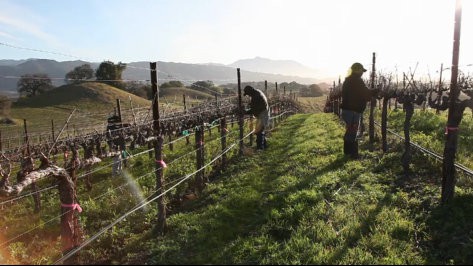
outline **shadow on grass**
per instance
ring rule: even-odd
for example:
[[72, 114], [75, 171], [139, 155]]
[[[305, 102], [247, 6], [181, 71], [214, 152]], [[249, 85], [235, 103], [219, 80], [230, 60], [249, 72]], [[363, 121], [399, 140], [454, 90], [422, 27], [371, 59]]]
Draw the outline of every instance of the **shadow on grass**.
[[339, 264], [343, 257], [349, 250], [349, 249], [355, 247], [362, 238], [371, 234], [371, 230], [376, 224], [376, 218], [383, 208], [389, 205], [391, 198], [390, 194], [386, 194], [384, 198], [378, 201], [376, 206], [373, 210], [369, 211], [365, 218], [360, 222], [360, 226], [352, 231], [356, 232], [347, 237], [344, 244], [336, 249], [328, 259], [326, 263], [330, 265]]
[[[413, 168], [407, 177], [399, 166], [395, 167], [393, 165], [400, 164], [400, 155], [393, 156], [376, 167], [378, 168], [389, 168], [393, 169], [397, 177], [390, 186], [392, 192], [401, 191], [408, 193], [411, 199], [411, 203], [407, 206], [407, 210], [415, 220], [417, 226], [420, 230], [416, 232], [418, 235], [418, 246], [419, 250], [427, 264], [465, 264], [469, 265], [473, 264], [473, 196], [470, 189], [468, 194], [457, 194], [450, 203], [443, 205], [440, 204], [441, 171], [441, 164], [433, 160], [426, 159], [424, 155], [414, 152], [412, 160]], [[371, 212], [368, 218], [373, 216]]]
[[[208, 194], [188, 206], [194, 211], [186, 214], [189, 218], [183, 218], [182, 223], [189, 223], [184, 227], [178, 224], [166, 238], [172, 238], [174, 243], [179, 242], [179, 248], [165, 255], [153, 256], [152, 262], [164, 262], [175, 261], [176, 256], [180, 257], [179, 263], [232, 263], [232, 257], [223, 255], [223, 249], [237, 239], [260, 233], [262, 227], [268, 222], [269, 214], [273, 207], [265, 203], [266, 191], [276, 189], [273, 181], [290, 170], [286, 168], [288, 157], [282, 156], [287, 148], [301, 143], [293, 143], [292, 137], [281, 141], [286, 137], [277, 132], [273, 132], [271, 139], [272, 144], [268, 150], [253, 155], [251, 159], [241, 158], [233, 165], [224, 170], [221, 177], [234, 175], [238, 171], [244, 170], [243, 177], [226, 181], [226, 188], [217, 194]], [[284, 121], [284, 132], [294, 132], [303, 129], [309, 116], [305, 115]], [[291, 191], [297, 190], [301, 185], [289, 189]], [[254, 170], [247, 168], [261, 166]], [[192, 232], [192, 238], [186, 236]], [[310, 182], [310, 178], [307, 178], [306, 183]], [[183, 258], [182, 254], [189, 254]], [[195, 224], [195, 220], [200, 221]], [[259, 160], [261, 164], [255, 161]]]
[[457, 195], [449, 204], [441, 205], [433, 209], [426, 221], [427, 228], [430, 238], [425, 240], [425, 248], [424, 252], [427, 259], [427, 264], [464, 264], [469, 265], [473, 264], [473, 195]]
[[[272, 209], [281, 209], [285, 207], [287, 197], [302, 190], [310, 188], [312, 184], [316, 184], [319, 177], [343, 167], [347, 162], [352, 159], [340, 153], [335, 159], [323, 165], [319, 165], [316, 167], [312, 165], [304, 165], [305, 170], [299, 175], [297, 175], [297, 181], [284, 187], [284, 190], [277, 187], [271, 187], [275, 190], [268, 191], [272, 194], [272, 200], [264, 205], [264, 212], [267, 217]], [[296, 166], [290, 163], [292, 155], [297, 155], [297, 152], [288, 153], [288, 151], [297, 151], [301, 145], [304, 145], [290, 136], [278, 135], [274, 137], [276, 145], [268, 152], [268, 156], [263, 157], [265, 168], [261, 171], [265, 173], [264, 178], [265, 183], [270, 184], [281, 177], [296, 172]], [[290, 217], [286, 217], [287, 221], [282, 221], [288, 226], [279, 226], [271, 229], [267, 232], [274, 240], [282, 243], [291, 237], [293, 228], [298, 227], [303, 214], [307, 212], [312, 206], [312, 204], [305, 204], [304, 210], [295, 213]], [[285, 122], [285, 131], [296, 134], [307, 129], [307, 120], [311, 116], [301, 116]], [[334, 180], [334, 182], [327, 184], [322, 189], [324, 199], [329, 200], [333, 196], [333, 192], [337, 190], [340, 186], [339, 182], [345, 182], [347, 181]], [[354, 180], [358, 174], [353, 174], [348, 180]], [[326, 156], [327, 154], [323, 155], [315, 153], [313, 156]], [[342, 138], [340, 138], [340, 143], [342, 142]]]
[[[235, 262], [231, 254], [231, 247], [236, 240], [268, 233], [274, 241], [282, 243], [291, 237], [292, 231], [287, 225], [293, 228], [297, 227], [303, 214], [311, 208], [312, 204], [306, 204], [301, 211], [291, 217], [275, 222], [281, 222], [281, 227], [276, 228], [270, 227], [271, 211], [284, 209], [286, 203], [285, 198], [294, 193], [311, 187], [311, 183], [317, 182], [317, 178], [331, 171], [341, 168], [349, 159], [341, 154], [325, 164], [317, 168], [309, 166], [305, 168], [308, 172], [288, 182], [284, 188], [278, 187], [277, 179], [290, 174], [294, 167], [287, 151], [293, 149], [297, 151], [302, 144], [290, 134], [297, 134], [307, 130], [307, 125], [310, 115], [300, 115], [284, 122], [283, 126], [284, 130], [274, 132], [271, 140], [272, 144], [269, 149], [261, 153], [257, 153], [250, 161], [244, 158], [237, 162], [238, 167], [228, 167], [227, 172], [223, 170], [222, 176], [231, 176], [237, 171], [244, 170], [243, 178], [237, 180], [229, 180], [224, 191], [225, 195], [206, 195], [193, 204], [195, 208], [192, 213], [188, 213], [189, 217], [181, 217], [180, 224], [176, 226], [166, 238], [169, 243], [179, 246], [174, 250], [159, 254], [161, 250], [157, 250], [151, 261], [155, 263], [169, 262], [186, 264], [203, 263], [215, 263], [230, 264]], [[383, 206], [379, 206], [366, 220], [360, 231], [368, 231], [374, 218]], [[363, 236], [357, 235], [347, 244], [346, 248]], [[268, 201], [267, 194], [269, 190], [274, 198]], [[338, 185], [334, 183], [329, 189], [336, 190]], [[254, 171], [245, 168], [249, 167], [255, 167]], [[356, 178], [356, 172], [349, 179]], [[316, 197], [312, 200], [321, 200]]]

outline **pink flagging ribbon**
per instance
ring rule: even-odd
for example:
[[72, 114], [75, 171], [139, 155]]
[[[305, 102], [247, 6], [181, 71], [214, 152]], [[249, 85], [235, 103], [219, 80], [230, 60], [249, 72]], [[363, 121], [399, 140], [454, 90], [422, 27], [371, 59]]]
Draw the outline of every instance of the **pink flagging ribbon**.
[[228, 133], [228, 129], [226, 128], [224, 128], [224, 132], [227, 133]]
[[450, 131], [456, 131], [460, 129], [457, 127], [448, 127], [447, 125], [445, 133], [446, 136], [449, 132]]
[[156, 163], [160, 164], [163, 168], [167, 168], [167, 166], [165, 162], [163, 161], [165, 160], [156, 160]]
[[77, 210], [80, 214], [82, 211], [82, 209], [79, 204], [76, 203], [72, 204], [65, 204], [61, 203], [61, 207], [70, 208], [72, 208], [72, 210]]

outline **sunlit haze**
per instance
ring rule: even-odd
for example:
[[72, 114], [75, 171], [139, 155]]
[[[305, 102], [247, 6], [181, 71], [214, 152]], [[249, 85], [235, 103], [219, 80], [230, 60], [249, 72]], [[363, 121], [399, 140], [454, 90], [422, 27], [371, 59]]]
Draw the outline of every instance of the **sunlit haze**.
[[[385, 72], [404, 71], [418, 67], [417, 72], [436, 75], [441, 63], [448, 68], [452, 60], [455, 0], [324, 0], [147, 0], [68, 1], [60, 0], [0, 0], [0, 43], [59, 53], [55, 54], [14, 48], [0, 44], [0, 59], [14, 59], [45, 58], [60, 61], [81, 60], [97, 62], [108, 60], [125, 62], [142, 61], [158, 61], [192, 63], [211, 63], [230, 64], [240, 59], [262, 57], [277, 60], [293, 60], [320, 71], [321, 75], [344, 76], [349, 66], [357, 61], [370, 68], [372, 52], [377, 52], [377, 69]], [[473, 1], [463, 0], [463, 9], [460, 54], [460, 68], [466, 72], [473, 72], [473, 52]]]

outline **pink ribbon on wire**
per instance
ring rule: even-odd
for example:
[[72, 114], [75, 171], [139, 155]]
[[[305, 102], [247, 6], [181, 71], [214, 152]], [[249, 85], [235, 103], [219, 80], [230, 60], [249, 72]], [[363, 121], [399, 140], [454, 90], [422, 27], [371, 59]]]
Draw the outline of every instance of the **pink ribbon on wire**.
[[65, 204], [61, 203], [61, 207], [70, 208], [72, 208], [72, 210], [77, 210], [80, 214], [82, 211], [82, 209], [79, 204], [76, 203], [72, 204]]
[[165, 162], [163, 161], [165, 160], [156, 160], [156, 163], [160, 164], [162, 167], [162, 168], [166, 168], [167, 166]]
[[450, 131], [456, 131], [460, 129], [457, 127], [448, 127], [447, 125], [445, 133], [446, 136], [449, 132]]

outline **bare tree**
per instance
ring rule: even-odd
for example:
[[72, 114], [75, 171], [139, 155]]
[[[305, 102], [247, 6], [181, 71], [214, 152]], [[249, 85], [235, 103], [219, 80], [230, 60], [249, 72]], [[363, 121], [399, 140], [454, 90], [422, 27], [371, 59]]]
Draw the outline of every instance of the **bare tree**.
[[28, 97], [33, 97], [38, 95], [45, 91], [49, 90], [49, 89], [53, 88], [52, 82], [47, 74], [26, 74], [21, 76], [21, 77], [17, 84], [17, 88], [20, 95], [24, 95]]

